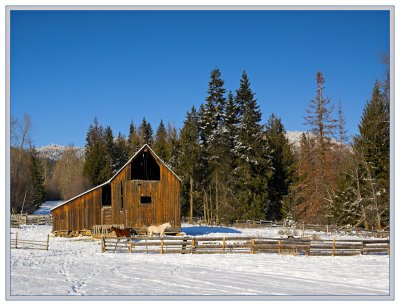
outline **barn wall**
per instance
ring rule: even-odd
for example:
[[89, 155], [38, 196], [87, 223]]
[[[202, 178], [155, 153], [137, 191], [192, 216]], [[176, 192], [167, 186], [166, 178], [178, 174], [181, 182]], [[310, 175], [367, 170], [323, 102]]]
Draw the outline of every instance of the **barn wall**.
[[[130, 227], [140, 227], [163, 223], [170, 222], [173, 227], [180, 227], [180, 203], [179, 199], [180, 189], [180, 181], [167, 167], [156, 159], [157, 162], [160, 167], [160, 181], [150, 180], [131, 180], [131, 165], [129, 164], [111, 181], [112, 197], [112, 224], [124, 224]], [[152, 201], [151, 204], [140, 204], [140, 196], [151, 196]], [[123, 185], [123, 199], [124, 205], [123, 210], [120, 209], [121, 205], [121, 181]]]
[[73, 200], [68, 203], [57, 208], [52, 211], [53, 219], [53, 231], [74, 231], [86, 229], [91, 229], [94, 224], [99, 224], [101, 217], [100, 213], [102, 190], [100, 187]]

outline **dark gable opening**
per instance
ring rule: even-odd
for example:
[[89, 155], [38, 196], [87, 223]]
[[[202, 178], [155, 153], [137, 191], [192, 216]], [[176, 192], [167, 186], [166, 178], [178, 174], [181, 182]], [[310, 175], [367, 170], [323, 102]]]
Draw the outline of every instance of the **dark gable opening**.
[[155, 159], [147, 149], [145, 148], [132, 160], [131, 165], [131, 180], [160, 180], [160, 168], [158, 164]]
[[102, 187], [102, 205], [111, 205], [111, 185], [109, 184], [107, 184]]

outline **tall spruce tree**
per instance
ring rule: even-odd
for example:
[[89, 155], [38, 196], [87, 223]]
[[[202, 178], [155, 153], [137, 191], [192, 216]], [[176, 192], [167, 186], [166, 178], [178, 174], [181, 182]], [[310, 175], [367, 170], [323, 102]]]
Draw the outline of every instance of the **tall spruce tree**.
[[110, 173], [108, 168], [108, 162], [105, 142], [104, 139], [104, 129], [98, 122], [97, 118], [95, 118], [93, 123], [89, 127], [86, 138], [85, 150], [85, 154], [84, 175], [88, 179], [89, 183], [92, 187], [98, 185], [102, 183], [110, 178]]
[[373, 217], [370, 223], [377, 228], [387, 225], [389, 220], [389, 202], [390, 150], [390, 107], [389, 102], [382, 93], [379, 82], [375, 82], [371, 98], [364, 109], [361, 121], [359, 125], [359, 135], [354, 138], [354, 147], [361, 157], [361, 162], [366, 175], [365, 198], [369, 198], [368, 202], [368, 207]]
[[117, 139], [115, 140], [114, 149], [114, 164], [116, 171], [117, 171], [123, 167], [129, 159], [130, 157], [130, 150], [128, 141], [125, 138], [121, 133], [118, 133]]
[[153, 130], [150, 123], [143, 117], [142, 122], [139, 128], [139, 136], [140, 134], [142, 144], [147, 144], [150, 146], [154, 145], [153, 144]]
[[159, 125], [157, 129], [154, 143], [153, 148], [156, 154], [163, 160], [167, 162], [168, 161], [170, 157], [170, 153], [168, 149], [167, 142], [167, 132], [164, 124], [162, 120], [161, 120]]
[[30, 203], [25, 207], [26, 211], [31, 213], [37, 209], [45, 200], [44, 178], [43, 175], [44, 172], [39, 155], [35, 147], [31, 147], [29, 152], [30, 162], [30, 171], [32, 190], [32, 197]]
[[266, 212], [266, 215], [269, 220], [278, 220], [282, 219], [282, 206], [283, 198], [288, 195], [290, 185], [293, 179], [294, 165], [294, 158], [287, 138], [286, 138], [284, 126], [279, 118], [272, 114], [267, 123], [265, 135], [270, 149], [269, 153], [271, 157], [272, 167], [274, 170], [270, 179], [268, 182], [268, 204]]
[[238, 181], [237, 190], [240, 190], [238, 198], [241, 203], [242, 207], [240, 214], [246, 218], [255, 220], [264, 218], [266, 205], [268, 198], [268, 180], [271, 175], [270, 159], [267, 152], [269, 151], [267, 143], [263, 136], [263, 127], [261, 123], [260, 124], [262, 115], [253, 93], [250, 87], [250, 83], [246, 72], [244, 70], [240, 82], [240, 86], [236, 93], [236, 100], [239, 110], [238, 143], [236, 153], [239, 158], [237, 167]]
[[221, 197], [219, 187], [223, 171], [224, 163], [219, 162], [225, 156], [226, 148], [225, 136], [223, 127], [224, 117], [225, 99], [224, 95], [226, 91], [224, 87], [224, 81], [222, 80], [220, 70], [216, 68], [211, 71], [209, 85], [208, 94], [205, 105], [201, 105], [199, 117], [200, 136], [203, 153], [203, 160], [202, 164], [207, 171], [204, 183], [205, 191], [208, 193], [209, 203], [215, 203], [210, 209], [213, 215], [212, 219], [219, 223], [219, 206]]
[[198, 114], [194, 106], [192, 106], [191, 111], [187, 113], [183, 126], [180, 132], [177, 148], [177, 158], [178, 162], [177, 167], [178, 172], [182, 178], [181, 201], [182, 213], [189, 217], [189, 222], [193, 223], [193, 217], [203, 215], [203, 211], [198, 200], [200, 181], [201, 178], [199, 170], [200, 149], [199, 138]]

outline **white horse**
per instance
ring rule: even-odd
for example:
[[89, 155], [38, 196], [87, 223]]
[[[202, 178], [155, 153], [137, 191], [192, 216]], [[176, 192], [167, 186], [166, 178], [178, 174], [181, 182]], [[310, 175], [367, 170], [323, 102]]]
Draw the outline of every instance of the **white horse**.
[[150, 237], [154, 236], [152, 235], [155, 234], [159, 234], [161, 238], [163, 235], [164, 237], [164, 233], [166, 229], [171, 228], [171, 224], [168, 222], [169, 223], [165, 223], [158, 226], [152, 225], [147, 228], [147, 235]]

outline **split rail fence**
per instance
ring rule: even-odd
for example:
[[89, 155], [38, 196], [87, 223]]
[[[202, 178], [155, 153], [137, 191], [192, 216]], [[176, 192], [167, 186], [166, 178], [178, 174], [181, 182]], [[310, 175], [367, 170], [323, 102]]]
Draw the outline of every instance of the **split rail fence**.
[[44, 250], [48, 251], [49, 247], [49, 237], [50, 235], [47, 236], [47, 240], [45, 241], [41, 241], [31, 240], [21, 239], [18, 237], [18, 233], [15, 233], [15, 238], [11, 238], [11, 248], [18, 249], [29, 249]]
[[386, 255], [390, 254], [390, 245], [389, 240], [385, 239], [375, 240], [322, 240], [300, 239], [281, 239], [253, 237], [155, 237], [135, 237], [131, 239], [127, 238], [106, 237], [102, 236], [102, 252], [145, 253], [152, 253], [167, 254], [171, 253], [180, 254], [211, 254], [244, 253], [253, 254], [262, 253], [319, 256], [328, 256], [373, 255]]
[[52, 223], [52, 216], [50, 215], [36, 215], [30, 214], [32, 215], [24, 214], [12, 214], [11, 217], [11, 227], [18, 227], [21, 225], [51, 225]]

